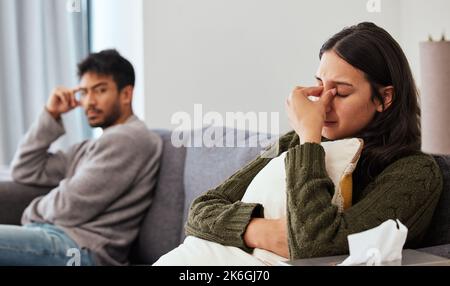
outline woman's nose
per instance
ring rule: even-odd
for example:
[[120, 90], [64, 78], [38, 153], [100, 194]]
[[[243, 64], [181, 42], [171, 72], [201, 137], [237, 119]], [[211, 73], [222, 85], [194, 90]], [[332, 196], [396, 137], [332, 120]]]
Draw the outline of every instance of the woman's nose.
[[[322, 95], [326, 92], [330, 90], [331, 89], [336, 88], [336, 86], [334, 84], [330, 83], [324, 83], [324, 87]], [[334, 98], [333, 98], [330, 103], [326, 108], [326, 112], [328, 113], [332, 111], [333, 109], [334, 102]]]

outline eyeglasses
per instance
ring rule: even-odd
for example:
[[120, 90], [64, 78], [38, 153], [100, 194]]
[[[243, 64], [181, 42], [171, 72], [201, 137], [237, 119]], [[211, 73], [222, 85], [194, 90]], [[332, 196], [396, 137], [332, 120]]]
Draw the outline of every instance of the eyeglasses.
[[90, 89], [90, 93], [97, 99], [108, 91], [108, 88], [106, 84], [100, 84], [98, 85], [93, 86], [95, 87], [87, 88], [81, 88], [76, 91], [75, 90], [74, 96], [75, 94], [75, 99], [78, 101], [84, 100], [87, 96], [89, 92], [88, 92]]

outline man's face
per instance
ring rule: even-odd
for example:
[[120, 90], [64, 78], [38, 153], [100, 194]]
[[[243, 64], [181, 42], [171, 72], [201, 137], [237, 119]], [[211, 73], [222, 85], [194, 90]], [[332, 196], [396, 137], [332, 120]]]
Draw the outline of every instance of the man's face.
[[81, 78], [79, 90], [80, 97], [79, 100], [86, 113], [89, 124], [92, 127], [100, 127], [104, 129], [113, 125], [117, 124], [122, 114], [123, 110], [121, 102], [121, 95], [117, 88], [117, 86], [113, 79], [112, 75], [107, 76], [98, 74], [91, 72], [89, 72], [84, 74]]

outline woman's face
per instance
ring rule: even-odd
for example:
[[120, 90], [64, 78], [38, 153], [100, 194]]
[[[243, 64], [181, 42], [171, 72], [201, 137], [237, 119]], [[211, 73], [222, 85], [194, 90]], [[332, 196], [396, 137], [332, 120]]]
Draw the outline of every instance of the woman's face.
[[354, 136], [371, 122], [377, 110], [377, 105], [371, 99], [371, 87], [363, 72], [357, 69], [338, 56], [333, 50], [323, 53], [316, 76], [318, 85], [324, 86], [324, 92], [336, 87], [337, 93], [331, 102], [329, 108], [327, 109], [325, 122], [322, 131], [322, 136], [331, 140], [335, 140]]

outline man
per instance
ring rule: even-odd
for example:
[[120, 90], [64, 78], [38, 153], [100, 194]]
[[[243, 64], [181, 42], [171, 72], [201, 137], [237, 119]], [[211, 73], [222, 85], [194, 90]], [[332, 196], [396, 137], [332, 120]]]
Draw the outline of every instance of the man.
[[[133, 89], [135, 79], [133, 66], [115, 50], [107, 50], [90, 55], [78, 65], [79, 86], [73, 89], [60, 87], [55, 89], [49, 97], [45, 109], [26, 135], [17, 152], [12, 167], [12, 178], [19, 183], [43, 186], [56, 186], [45, 196], [34, 199], [24, 212], [22, 218], [22, 226], [0, 225], [0, 265], [127, 265], [130, 246], [137, 235], [140, 223], [151, 201], [150, 193], [155, 184], [162, 147], [162, 142], [159, 136], [149, 131], [143, 122], [133, 115], [132, 105]], [[79, 106], [83, 106], [91, 127], [101, 127], [104, 131], [101, 137], [96, 140], [89, 140], [73, 146], [66, 152], [48, 153], [49, 145], [64, 133], [61, 115]]]

